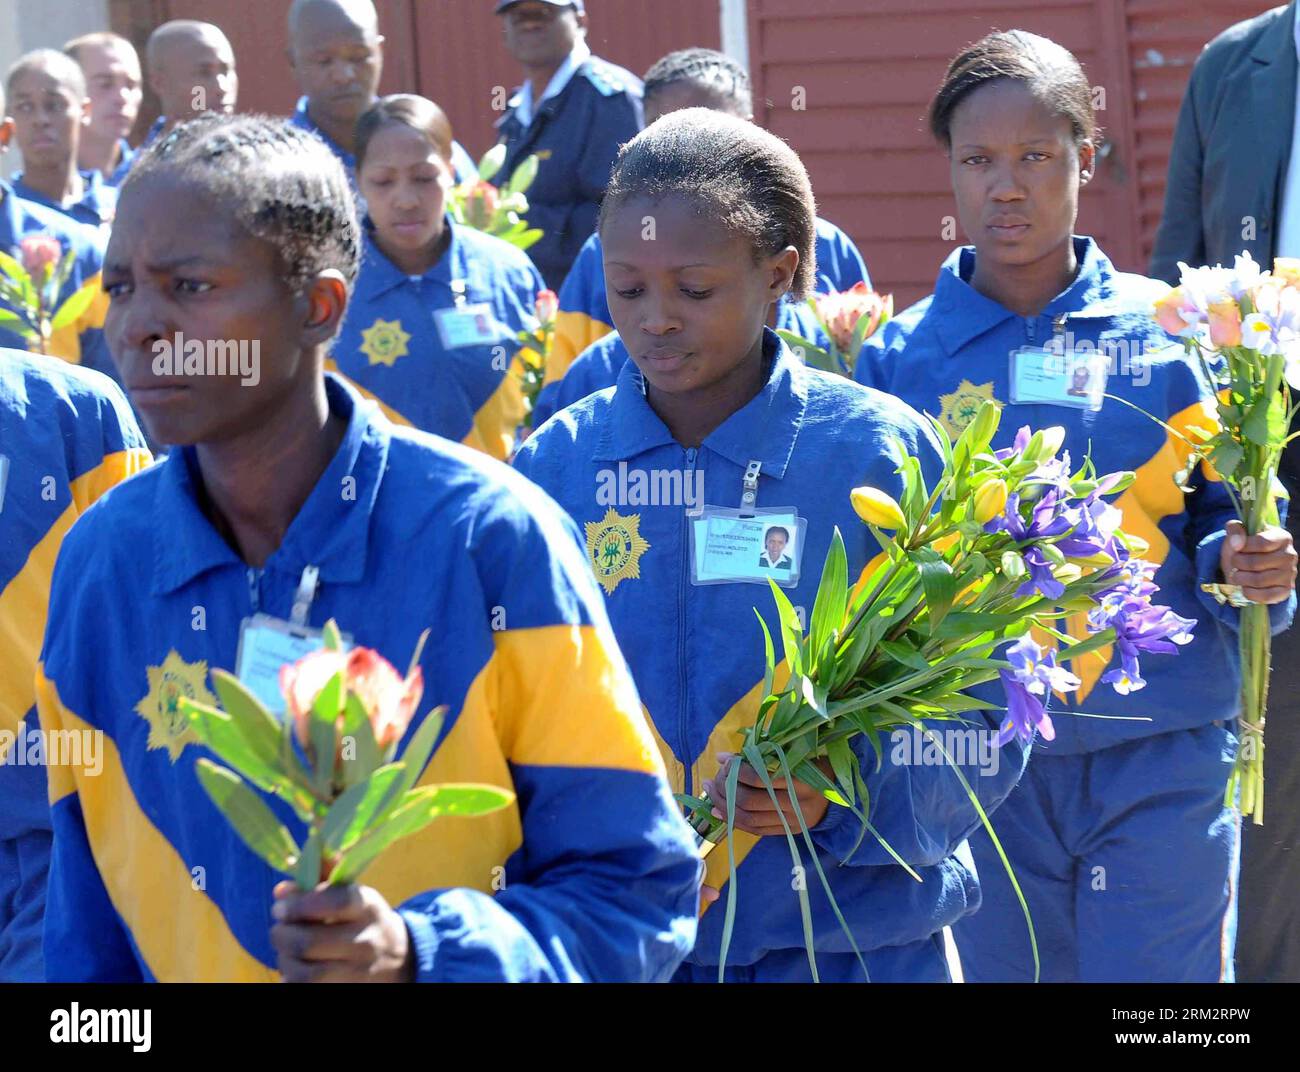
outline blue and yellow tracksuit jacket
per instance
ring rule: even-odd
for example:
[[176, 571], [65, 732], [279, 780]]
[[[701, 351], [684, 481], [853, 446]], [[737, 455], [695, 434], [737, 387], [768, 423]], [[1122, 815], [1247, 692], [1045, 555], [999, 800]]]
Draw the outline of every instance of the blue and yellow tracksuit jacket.
[[[787, 594], [795, 605], [810, 612], [835, 526], [845, 538], [851, 578], [859, 576], [878, 549], [851, 507], [849, 492], [863, 483], [900, 495], [899, 454], [888, 438], [898, 436], [907, 454], [919, 456], [931, 483], [941, 463], [933, 438], [917, 414], [892, 398], [801, 365], [771, 330], [764, 337], [769, 376], [760, 394], [724, 422], [696, 450], [681, 447], [646, 401], [641, 375], [631, 361], [622, 368], [617, 384], [561, 411], [522, 445], [513, 464], [555, 498], [585, 530], [591, 560], [610, 524], [637, 538], [626, 540], [626, 561], [603, 579], [611, 621], [623, 647], [676, 790], [694, 793], [717, 772], [716, 752], [736, 750], [740, 729], [755, 722], [764, 674], [764, 646], [754, 609], [776, 637], [780, 628], [771, 591], [749, 583], [693, 585], [689, 570], [688, 516], [682, 502], [646, 506], [633, 494], [609, 506], [610, 474], [679, 475], [680, 487], [690, 488], [701, 472], [703, 501], [711, 506], [738, 507], [747, 463], [759, 461], [758, 507], [796, 507], [807, 523], [801, 578]], [[944, 767], [896, 764], [889, 747], [879, 772], [868, 744], [857, 748], [877, 830], [924, 879], [916, 883], [869, 834], [849, 857], [861, 829], [849, 810], [833, 804], [812, 835], [835, 895], [869, 964], [890, 958], [890, 946], [924, 950], [907, 970], [879, 972], [873, 977], [943, 979], [947, 974], [934, 935], [979, 904], [977, 876], [953, 856], [979, 821], [954, 773]], [[739, 897], [729, 961], [746, 979], [808, 978], [803, 935], [786, 840], [736, 834]], [[822, 978], [861, 978], [860, 970], [810, 865], [806, 870]], [[1014, 743], [1001, 753], [996, 776], [965, 772], [989, 809], [1001, 801], [1023, 770], [1024, 748]], [[707, 968], [718, 964], [725, 903], [718, 901], [704, 912], [691, 964]], [[728, 854], [724, 845], [708, 855], [706, 882], [727, 892]], [[997, 720], [975, 717], [980, 730]], [[789, 675], [782, 662], [778, 685]]]
[[[603, 248], [597, 231], [585, 241], [558, 295], [559, 307], [552, 351], [547, 360], [546, 385], [541, 396], [542, 400], [555, 390], [551, 385], [562, 379], [571, 365], [582, 352], [614, 329], [606, 293], [603, 266]], [[821, 294], [850, 289], [858, 281], [870, 286], [870, 277], [861, 255], [849, 237], [831, 222], [816, 218], [816, 274], [814, 289]], [[549, 403], [548, 414], [563, 406]], [[789, 327], [779, 321], [776, 327]], [[612, 379], [601, 387], [612, 385]], [[783, 301], [782, 306], [794, 303]]]
[[[75, 322], [53, 333], [51, 340], [51, 354], [72, 363], [85, 365], [118, 380], [118, 374], [103, 336], [103, 326], [109, 300], [102, 290], [101, 273], [103, 254], [91, 240], [86, 228], [70, 220], [66, 215], [19, 197], [8, 183], [0, 181], [0, 249], [21, 260], [18, 251], [20, 240], [31, 235], [50, 235], [59, 239], [65, 252], [74, 248], [77, 253], [71, 272], [59, 295], [60, 305], [75, 293], [88, 289], [94, 291], [94, 300]], [[0, 348], [26, 349], [24, 337], [0, 325]]]
[[[408, 277], [379, 250], [367, 225], [362, 266], [342, 329], [332, 349], [332, 365], [368, 397], [377, 400], [390, 420], [464, 443], [503, 461], [509, 455], [524, 414], [521, 347], [516, 335], [533, 320], [536, 295], [543, 286], [536, 270], [523, 252], [501, 240], [447, 220], [452, 239], [440, 260], [421, 277]], [[466, 307], [489, 305], [488, 341], [445, 349], [437, 324], [438, 315], [457, 306], [459, 292]]]
[[[1125, 697], [1098, 683], [1108, 660], [1090, 656], [1071, 669], [1083, 680], [1081, 688], [1054, 703], [1056, 739], [1042, 749], [1058, 754], [1091, 752], [1120, 742], [1232, 718], [1238, 705], [1237, 612], [1200, 591], [1200, 583], [1216, 581], [1225, 522], [1235, 516], [1227, 491], [1200, 468], [1191, 475], [1195, 492], [1184, 496], [1172, 478], [1185, 465], [1189, 448], [1134, 405], [1187, 436], [1193, 428], [1217, 428], [1212, 390], [1182, 350], [1152, 319], [1152, 303], [1163, 285], [1118, 271], [1090, 238], [1074, 238], [1080, 268], [1074, 282], [1034, 318], [1021, 318], [968, 284], [975, 265], [973, 248], [957, 249], [941, 267], [934, 293], [900, 314], [866, 344], [856, 369], [858, 379], [941, 419], [954, 434], [967, 423], [984, 398], [1005, 403], [995, 447], [1009, 446], [1019, 427], [1065, 426], [1064, 446], [1077, 466], [1089, 451], [1099, 472], [1135, 470], [1138, 480], [1114, 502], [1123, 514], [1122, 528], [1151, 544], [1145, 557], [1158, 564], [1156, 600], [1199, 622], [1194, 641], [1175, 656], [1150, 656], [1141, 661], [1146, 688]], [[1010, 353], [1021, 347], [1047, 345], [1055, 336], [1113, 355], [1106, 390], [1133, 405], [1106, 399], [1099, 412], [1042, 404], [1008, 404]], [[1275, 629], [1289, 624], [1294, 600], [1271, 608]], [[1109, 716], [1145, 716], [1149, 721], [1070, 717], [1071, 709]], [[1083, 636], [1083, 621], [1071, 620], [1070, 633]]]
[[512, 108], [497, 123], [499, 141], [507, 146], [506, 158], [495, 181], [504, 186], [520, 164], [531, 154], [539, 155], [538, 175], [526, 192], [529, 208], [526, 216], [530, 226], [542, 229], [544, 235], [528, 252], [551, 290], [559, 291], [582, 245], [595, 230], [598, 212], [619, 148], [637, 134], [644, 124], [641, 80], [622, 68], [593, 56], [581, 63], [562, 92], [541, 102], [525, 128]]
[[64, 215], [86, 226], [89, 234], [102, 253], [107, 243], [108, 234], [116, 211], [117, 189], [105, 181], [98, 170], [81, 170], [80, 174], [85, 184], [82, 198], [74, 204], [65, 206], [54, 201], [25, 183], [21, 172], [14, 175], [11, 181], [14, 191], [19, 197]]
[[134, 149], [126, 139], [122, 137], [119, 141], [120, 158], [117, 166], [110, 175], [103, 180], [110, 187], [117, 188], [129, 172], [135, 158], [141, 150]]
[[[355, 155], [340, 146], [311, 119], [308, 109], [308, 99], [304, 96], [298, 99], [293, 114], [288, 118], [291, 124], [311, 132], [321, 139], [326, 145], [343, 164], [354, 187], [356, 186], [356, 162]], [[477, 166], [466, 150], [454, 139], [450, 150], [455, 180], [459, 183], [477, 175]]]
[[34, 678], [56, 556], [67, 531], [102, 493], [149, 463], [149, 454], [121, 390], [100, 375], [48, 357], [7, 350], [0, 351], [0, 981], [41, 981], [44, 977], [41, 958], [42, 926], [51, 839], [51, 822], [35, 704]]
[[[629, 355], [625, 345], [616, 331], [610, 331], [589, 346], [571, 363], [563, 378], [550, 384], [539, 393], [534, 409], [533, 427], [538, 427], [557, 411], [598, 391], [615, 385], [623, 365], [629, 361]], [[775, 326], [824, 345], [826, 341], [816, 319], [807, 305], [782, 299], [777, 305]]]
[[[361, 644], [403, 666], [423, 630], [434, 629], [423, 651], [424, 700], [410, 733], [436, 704], [449, 706], [445, 727], [420, 783], [478, 781], [514, 789], [516, 803], [486, 818], [442, 819], [385, 853], [362, 877], [403, 914], [422, 981], [581, 979], [654, 980], [670, 974], [693, 941], [700, 864], [670, 794], [659, 757], [572, 526], [549, 500], [504, 467], [460, 446], [392, 425], [338, 379], [327, 377], [329, 405], [348, 422], [339, 450], [263, 569], [251, 569], [224, 541], [199, 507], [195, 453], [187, 447], [107, 496], [66, 539], [56, 570], [36, 692], [44, 729], [103, 731], [102, 772], [96, 777], [76, 767], [50, 768], [54, 839], [45, 930], [46, 969], [51, 980], [274, 980], [276, 958], [270, 943], [272, 888], [280, 877], [251, 853], [217, 811], [195, 778], [195, 762], [206, 753], [175, 715], [178, 695], [212, 699], [209, 670], [234, 667], [241, 621], [257, 611], [287, 619], [304, 567], [316, 565], [320, 584], [307, 621], [318, 628], [332, 617]], [[275, 798], [266, 802], [301, 843], [304, 825]]]

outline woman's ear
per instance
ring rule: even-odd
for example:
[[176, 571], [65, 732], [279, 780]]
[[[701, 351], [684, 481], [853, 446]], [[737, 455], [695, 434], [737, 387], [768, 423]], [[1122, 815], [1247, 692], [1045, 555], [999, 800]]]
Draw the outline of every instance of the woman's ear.
[[772, 257], [769, 263], [771, 274], [769, 288], [774, 302], [790, 291], [800, 262], [798, 250], [793, 246], [788, 246]]
[[1096, 158], [1096, 146], [1091, 139], [1084, 139], [1078, 147], [1080, 185], [1085, 185], [1090, 181], [1094, 174]]
[[303, 324], [304, 346], [314, 346], [326, 344], [336, 335], [343, 321], [348, 302], [348, 289], [343, 275], [335, 269], [326, 269], [315, 276], [303, 294], [305, 305], [305, 316]]

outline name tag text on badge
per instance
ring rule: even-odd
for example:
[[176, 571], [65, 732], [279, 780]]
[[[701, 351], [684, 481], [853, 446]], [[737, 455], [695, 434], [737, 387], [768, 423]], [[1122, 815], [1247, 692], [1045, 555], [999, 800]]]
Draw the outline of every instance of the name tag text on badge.
[[769, 579], [784, 587], [796, 586], [799, 579], [805, 521], [793, 511], [762, 512], [750, 517], [739, 517], [735, 511], [706, 506], [699, 517], [692, 518], [693, 580], [696, 584], [734, 583], [738, 582], [766, 584]]
[[1010, 356], [1010, 401], [1015, 404], [1044, 404], [1096, 410], [1101, 408], [1107, 380], [1109, 362], [1106, 354], [1096, 353], [1085, 354], [1041, 348], [1025, 347], [1012, 352]]
[[475, 303], [439, 310], [434, 313], [435, 322], [444, 349], [456, 349], [471, 346], [489, 345], [500, 342], [508, 333], [497, 321], [489, 303]]
[[[322, 631], [301, 626], [267, 615], [258, 614], [242, 622], [236, 664], [236, 677], [271, 712], [279, 718], [285, 713], [285, 702], [280, 690], [280, 671], [282, 666], [294, 662], [324, 646]], [[344, 650], [350, 647], [352, 638], [344, 636]]]

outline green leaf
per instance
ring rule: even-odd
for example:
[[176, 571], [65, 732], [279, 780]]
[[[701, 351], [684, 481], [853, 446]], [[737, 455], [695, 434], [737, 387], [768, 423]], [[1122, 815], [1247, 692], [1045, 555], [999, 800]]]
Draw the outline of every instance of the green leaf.
[[769, 585], [776, 602], [781, 625], [785, 659], [793, 677], [803, 673], [802, 645], [803, 632], [791, 602], [779, 586], [769, 578]]
[[1114, 628], [1108, 628], [1092, 635], [1084, 640], [1061, 649], [1058, 653], [1058, 658], [1062, 660], [1073, 660], [1090, 653], [1115, 642], [1116, 634]]
[[0, 328], [7, 328], [22, 336], [25, 341], [30, 341], [39, 337], [38, 333], [19, 315], [6, 309], [0, 309]]
[[514, 170], [504, 192], [505, 196], [526, 191], [538, 175], [539, 159], [536, 154], [529, 154]]
[[266, 791], [273, 792], [288, 788], [289, 780], [279, 769], [278, 755], [263, 756], [250, 744], [229, 715], [213, 707], [182, 697], [178, 702], [179, 710], [193, 728], [201, 743], [245, 778]]
[[221, 669], [214, 669], [211, 673], [211, 678], [223, 709], [230, 717], [236, 729], [254, 752], [268, 764], [274, 766], [278, 764], [281, 738], [281, 727], [279, 722], [235, 676]]
[[924, 548], [911, 553], [912, 560], [918, 567], [928, 610], [929, 629], [932, 635], [950, 610], [958, 590], [957, 582], [950, 565], [933, 548]]
[[381, 824], [369, 831], [341, 855], [329, 878], [331, 885], [355, 881], [366, 867], [393, 843], [422, 829], [437, 818], [448, 816], [472, 817], [487, 814], [508, 806], [515, 799], [512, 793], [492, 786], [465, 784], [450, 784], [424, 787], [410, 792]]
[[426, 715], [402, 755], [402, 760], [405, 770], [401, 783], [401, 793], [405, 793], [415, 785], [427, 764], [444, 722], [447, 706], [439, 706]]
[[775, 672], [775, 659], [772, 638], [764, 619], [757, 608], [753, 608], [760, 625], [764, 639], [765, 670], [761, 694], [761, 698], [765, 699], [771, 696]]
[[384, 814], [401, 796], [393, 790], [400, 784], [404, 768], [399, 762], [378, 769], [366, 779], [348, 788], [332, 805], [322, 826], [323, 847], [333, 855], [348, 848], [365, 833], [372, 823], [382, 819]]
[[932, 668], [930, 662], [914, 648], [899, 642], [882, 640], [878, 646], [895, 661], [912, 668], [922, 670], [928, 670]]
[[855, 803], [855, 781], [853, 777], [853, 770], [857, 763], [857, 759], [851, 748], [848, 738], [839, 738], [828, 743], [827, 752], [841, 792], [847, 799], [850, 805]]
[[294, 868], [294, 879], [297, 886], [304, 891], [314, 889], [320, 881], [323, 847], [320, 828], [315, 826], [311, 831]]
[[252, 852], [274, 869], [291, 875], [299, 849], [288, 830], [282, 825], [260, 797], [235, 773], [205, 758], [196, 761], [196, 776], [208, 795]]
[[341, 634], [335, 619], [331, 618], [322, 629], [323, 649], [334, 651], [343, 651], [343, 644]]
[[[809, 634], [811, 651], [816, 661], [833, 633], [842, 626], [848, 601], [848, 568], [844, 542], [838, 526], [835, 526], [830, 547], [826, 557], [811, 616]], [[809, 668], [809, 673], [815, 673], [819, 667], [815, 664]]]
[[1269, 425], [1268, 418], [1269, 398], [1261, 395], [1251, 407], [1250, 411], [1241, 427], [1241, 434], [1249, 442], [1257, 446], [1264, 447], [1269, 446]]
[[484, 181], [490, 181], [500, 170], [505, 160], [507, 149], [503, 142], [492, 147], [481, 159], [478, 164], [478, 177]]
[[[343, 730], [344, 746], [342, 755], [343, 771], [343, 784], [349, 787], [363, 781], [379, 768], [383, 761], [368, 718], [360, 698], [349, 692], [345, 706], [343, 720]], [[352, 748], [346, 747], [349, 742]]]

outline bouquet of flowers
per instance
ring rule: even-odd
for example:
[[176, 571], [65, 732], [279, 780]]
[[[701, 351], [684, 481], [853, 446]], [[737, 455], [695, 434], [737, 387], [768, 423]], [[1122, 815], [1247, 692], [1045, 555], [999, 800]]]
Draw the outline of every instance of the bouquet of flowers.
[[851, 378], [863, 343], [893, 316], [893, 295], [879, 295], [860, 281], [847, 291], [813, 295], [807, 300], [818, 325], [830, 344], [828, 349], [792, 332], [779, 328], [778, 333], [808, 365]]
[[[1154, 319], [1167, 331], [1182, 338], [1189, 354], [1195, 355], [1205, 375], [1218, 392], [1219, 432], [1195, 443], [1182, 482], [1201, 458], [1223, 479], [1249, 536], [1278, 523], [1277, 494], [1286, 495], [1274, 479], [1295, 413], [1289, 388], [1300, 388], [1300, 259], [1277, 258], [1272, 273], [1262, 271], [1248, 253], [1236, 257], [1234, 268], [1212, 267], [1192, 268], [1180, 261], [1181, 283], [1155, 302]], [[1217, 599], [1241, 608], [1239, 639], [1242, 682], [1239, 749], [1224, 799], [1230, 804], [1240, 789], [1241, 813], [1263, 824], [1263, 740], [1271, 659], [1271, 634], [1267, 606], [1244, 600], [1239, 586], [1226, 583], [1203, 586]]]
[[547, 363], [553, 347], [558, 309], [558, 297], [554, 291], [547, 289], [539, 293], [535, 302], [535, 323], [527, 329], [518, 332], [517, 338], [520, 343], [521, 385], [527, 410], [524, 420], [524, 427], [531, 430], [537, 398], [544, 384]]
[[[1131, 485], [1133, 473], [1096, 474], [1089, 460], [1073, 472], [1068, 452], [1059, 456], [1064, 429], [1020, 430], [1010, 449], [989, 450], [1001, 416], [996, 402], [986, 402], [954, 444], [940, 423], [932, 421], [944, 450], [945, 466], [934, 488], [927, 490], [919, 461], [899, 445], [904, 492], [900, 502], [871, 486], [853, 490], [852, 505], [884, 551], [854, 584], [849, 578], [844, 543], [837, 529], [825, 563], [806, 635], [786, 594], [772, 584], [782, 632], [786, 685], [775, 689], [778, 667], [770, 634], [760, 615], [767, 663], [758, 718], [744, 733], [739, 752], [775, 797], [772, 778], [799, 779], [853, 812], [868, 832], [915, 878], [920, 878], [871, 827], [867, 789], [851, 744], [863, 737], [881, 765], [883, 734], [910, 727], [934, 743], [960, 781], [1000, 855], [1002, 851], [974, 792], [929, 725], [1001, 706], [968, 694], [972, 687], [999, 680], [1007, 700], [996, 743], [1055, 734], [1046, 706], [1049, 690], [1065, 694], [1081, 683], [1062, 663], [1087, 658], [1110, 662], [1110, 649], [1118, 649], [1121, 664], [1100, 678], [1122, 693], [1143, 687], [1137, 658], [1143, 652], [1170, 652], [1191, 640], [1192, 621], [1151, 603], [1153, 567], [1139, 558], [1146, 544], [1119, 529], [1120, 512], [1104, 500]], [[731, 855], [731, 885], [724, 924], [723, 963], [735, 907], [734, 806], [739, 764], [728, 768], [726, 820], [711, 815], [716, 805], [706, 797], [679, 796], [707, 850], [726, 837]], [[828, 898], [835, 904], [796, 800], [800, 831], [786, 830], [792, 857], [799, 864], [795, 833], [801, 833]], [[1052, 623], [1086, 610], [1089, 636], [1077, 641]], [[812, 949], [806, 891], [800, 888], [807, 946]], [[1060, 641], [1060, 651], [1043, 647], [1030, 633]], [[1019, 897], [1019, 886], [1001, 855]]]
[[509, 242], [524, 251], [543, 236], [543, 230], [529, 227], [524, 217], [528, 210], [526, 191], [536, 177], [539, 161], [535, 154], [528, 156], [515, 170], [503, 192], [489, 181], [499, 172], [506, 156], [506, 147], [500, 143], [484, 155], [478, 166], [478, 176], [453, 187], [448, 198], [448, 208], [456, 222], [469, 226]]
[[[509, 805], [514, 794], [491, 786], [470, 784], [415, 786], [437, 741], [446, 708], [432, 710], [415, 732], [399, 760], [395, 754], [420, 701], [424, 685], [418, 662], [423, 636], [405, 678], [371, 648], [345, 651], [335, 622], [325, 626], [325, 647], [281, 668], [280, 685], [288, 710], [279, 721], [233, 675], [214, 669], [212, 681], [225, 710], [182, 698], [181, 709], [203, 744], [229, 767], [200, 757], [196, 773], [205, 790], [250, 849], [274, 869], [291, 876], [301, 889], [352, 882], [393, 842], [417, 832], [441, 816], [480, 816]], [[285, 800], [309, 828], [305, 842], [300, 846], [251, 785]]]
[[71, 248], [65, 255], [59, 239], [49, 235], [30, 235], [21, 240], [16, 257], [0, 251], [0, 301], [9, 308], [0, 308], [0, 327], [8, 328], [23, 336], [30, 350], [48, 355], [52, 334], [76, 322], [95, 300], [94, 288], [81, 288], [59, 306], [58, 297], [74, 266], [76, 254]]

